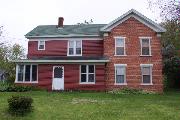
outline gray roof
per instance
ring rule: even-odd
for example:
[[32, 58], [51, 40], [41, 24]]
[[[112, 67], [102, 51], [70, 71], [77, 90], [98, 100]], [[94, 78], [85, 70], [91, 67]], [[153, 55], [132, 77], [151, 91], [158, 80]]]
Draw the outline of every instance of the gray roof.
[[63, 37], [61, 38], [66, 37], [93, 37], [97, 36], [96, 37], [100, 35], [100, 28], [101, 28], [107, 24], [89, 24], [87, 25], [64, 25], [63, 28], [58, 28], [57, 25], [40, 25], [35, 28], [24, 36], [27, 38], [29, 38], [50, 37], [48, 38], [55, 37]]
[[167, 30], [165, 29], [153, 21], [148, 18], [137, 11], [133, 9], [131, 9], [131, 10], [114, 20], [108, 24], [90, 24], [72, 25], [64, 25], [63, 28], [58, 28], [57, 25], [40, 25], [35, 28], [24, 36], [27, 38], [72, 38], [91, 37], [100, 37], [102, 32], [110, 32], [113, 28], [122, 23], [126, 20], [131, 17], [133, 17], [150, 28], [156, 32], [164, 32]]
[[45, 57], [40, 57], [34, 58], [36, 57], [29, 59], [25, 59], [15, 60], [11, 62], [22, 63], [39, 63], [43, 64], [52, 63], [105, 63], [109, 62], [109, 59], [107, 57], [99, 56], [95, 57], [95, 56], [92, 57], [88, 56], [90, 57], [78, 56], [67, 56], [61, 57], [45, 56], [47, 57], [43, 56]]

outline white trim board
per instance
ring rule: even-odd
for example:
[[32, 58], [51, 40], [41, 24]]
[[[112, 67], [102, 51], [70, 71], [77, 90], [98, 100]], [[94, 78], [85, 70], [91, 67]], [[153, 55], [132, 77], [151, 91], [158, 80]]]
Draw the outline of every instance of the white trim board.
[[96, 38], [38, 38], [34, 39], [36, 38], [31, 39], [30, 37], [29, 41], [42, 41], [40, 40], [49, 41], [54, 41], [52, 40], [56, 41], [58, 41], [61, 40], [59, 41], [63, 40], [61, 41], [66, 40], [64, 41], [69, 40], [103, 40], [103, 38], [97, 37], [98, 38], [94, 37]]
[[110, 61], [108, 60], [31, 60], [26, 59], [22, 60], [15, 60], [11, 62], [20, 63], [105, 63]]
[[35, 36], [24, 36], [29, 39], [30, 38], [65, 38], [68, 37], [66, 38], [70, 37], [68, 38], [79, 37], [97, 37], [101, 36], [97, 34], [98, 35], [91, 35], [77, 34], [70, 34], [66, 35], [49, 35]]

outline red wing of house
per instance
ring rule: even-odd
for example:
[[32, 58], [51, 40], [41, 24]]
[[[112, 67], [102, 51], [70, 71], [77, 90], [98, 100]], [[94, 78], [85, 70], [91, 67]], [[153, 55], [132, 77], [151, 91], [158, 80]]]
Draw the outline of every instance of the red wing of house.
[[63, 25], [63, 19], [61, 16], [59, 19], [58, 25], [48, 25], [38, 26], [24, 36], [29, 39], [28, 44], [28, 54], [27, 59], [16, 60], [16, 79], [14, 83], [28, 85], [32, 85], [50, 90], [91, 90], [102, 91], [114, 89], [119, 89], [125, 87], [161, 92], [163, 87], [162, 80], [162, 61], [160, 39], [161, 33], [165, 32], [165, 29], [135, 10], [132, 9], [108, 24], [91, 24], [69, 25]]

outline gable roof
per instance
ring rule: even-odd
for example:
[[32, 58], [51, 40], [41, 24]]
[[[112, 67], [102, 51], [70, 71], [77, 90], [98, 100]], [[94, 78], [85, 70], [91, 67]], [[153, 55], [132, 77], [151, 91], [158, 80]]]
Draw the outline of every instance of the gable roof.
[[100, 36], [100, 28], [101, 28], [107, 24], [90, 24], [86, 25], [64, 25], [63, 28], [58, 28], [57, 25], [40, 25], [35, 28], [24, 36], [27, 38], [48, 38], [46, 37], [53, 38], [57, 37], [59, 38], [63, 37], [61, 38], [68, 37], [96, 37]]
[[101, 28], [101, 31], [104, 32], [110, 32], [112, 29], [126, 20], [131, 17], [133, 17], [150, 28], [154, 30], [154, 31], [159, 33], [164, 32], [167, 30], [165, 29], [159, 25], [148, 18], [142, 14], [137, 11], [133, 9], [132, 9], [130, 10], [124, 14], [108, 24]]

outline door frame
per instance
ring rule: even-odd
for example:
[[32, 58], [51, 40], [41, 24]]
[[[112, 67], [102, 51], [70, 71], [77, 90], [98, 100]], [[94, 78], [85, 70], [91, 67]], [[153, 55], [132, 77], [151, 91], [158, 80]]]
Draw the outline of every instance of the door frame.
[[[55, 65], [57, 66], [53, 66], [52, 79], [52, 90], [54, 90], [53, 87], [54, 74], [54, 69], [57, 67], [62, 67], [63, 71], [63, 75], [62, 79], [63, 79], [63, 85], [64, 84], [64, 70], [64, 66], [60, 65], [60, 66]], [[63, 89], [61, 90], [64, 90], [64, 85], [63, 86]]]

